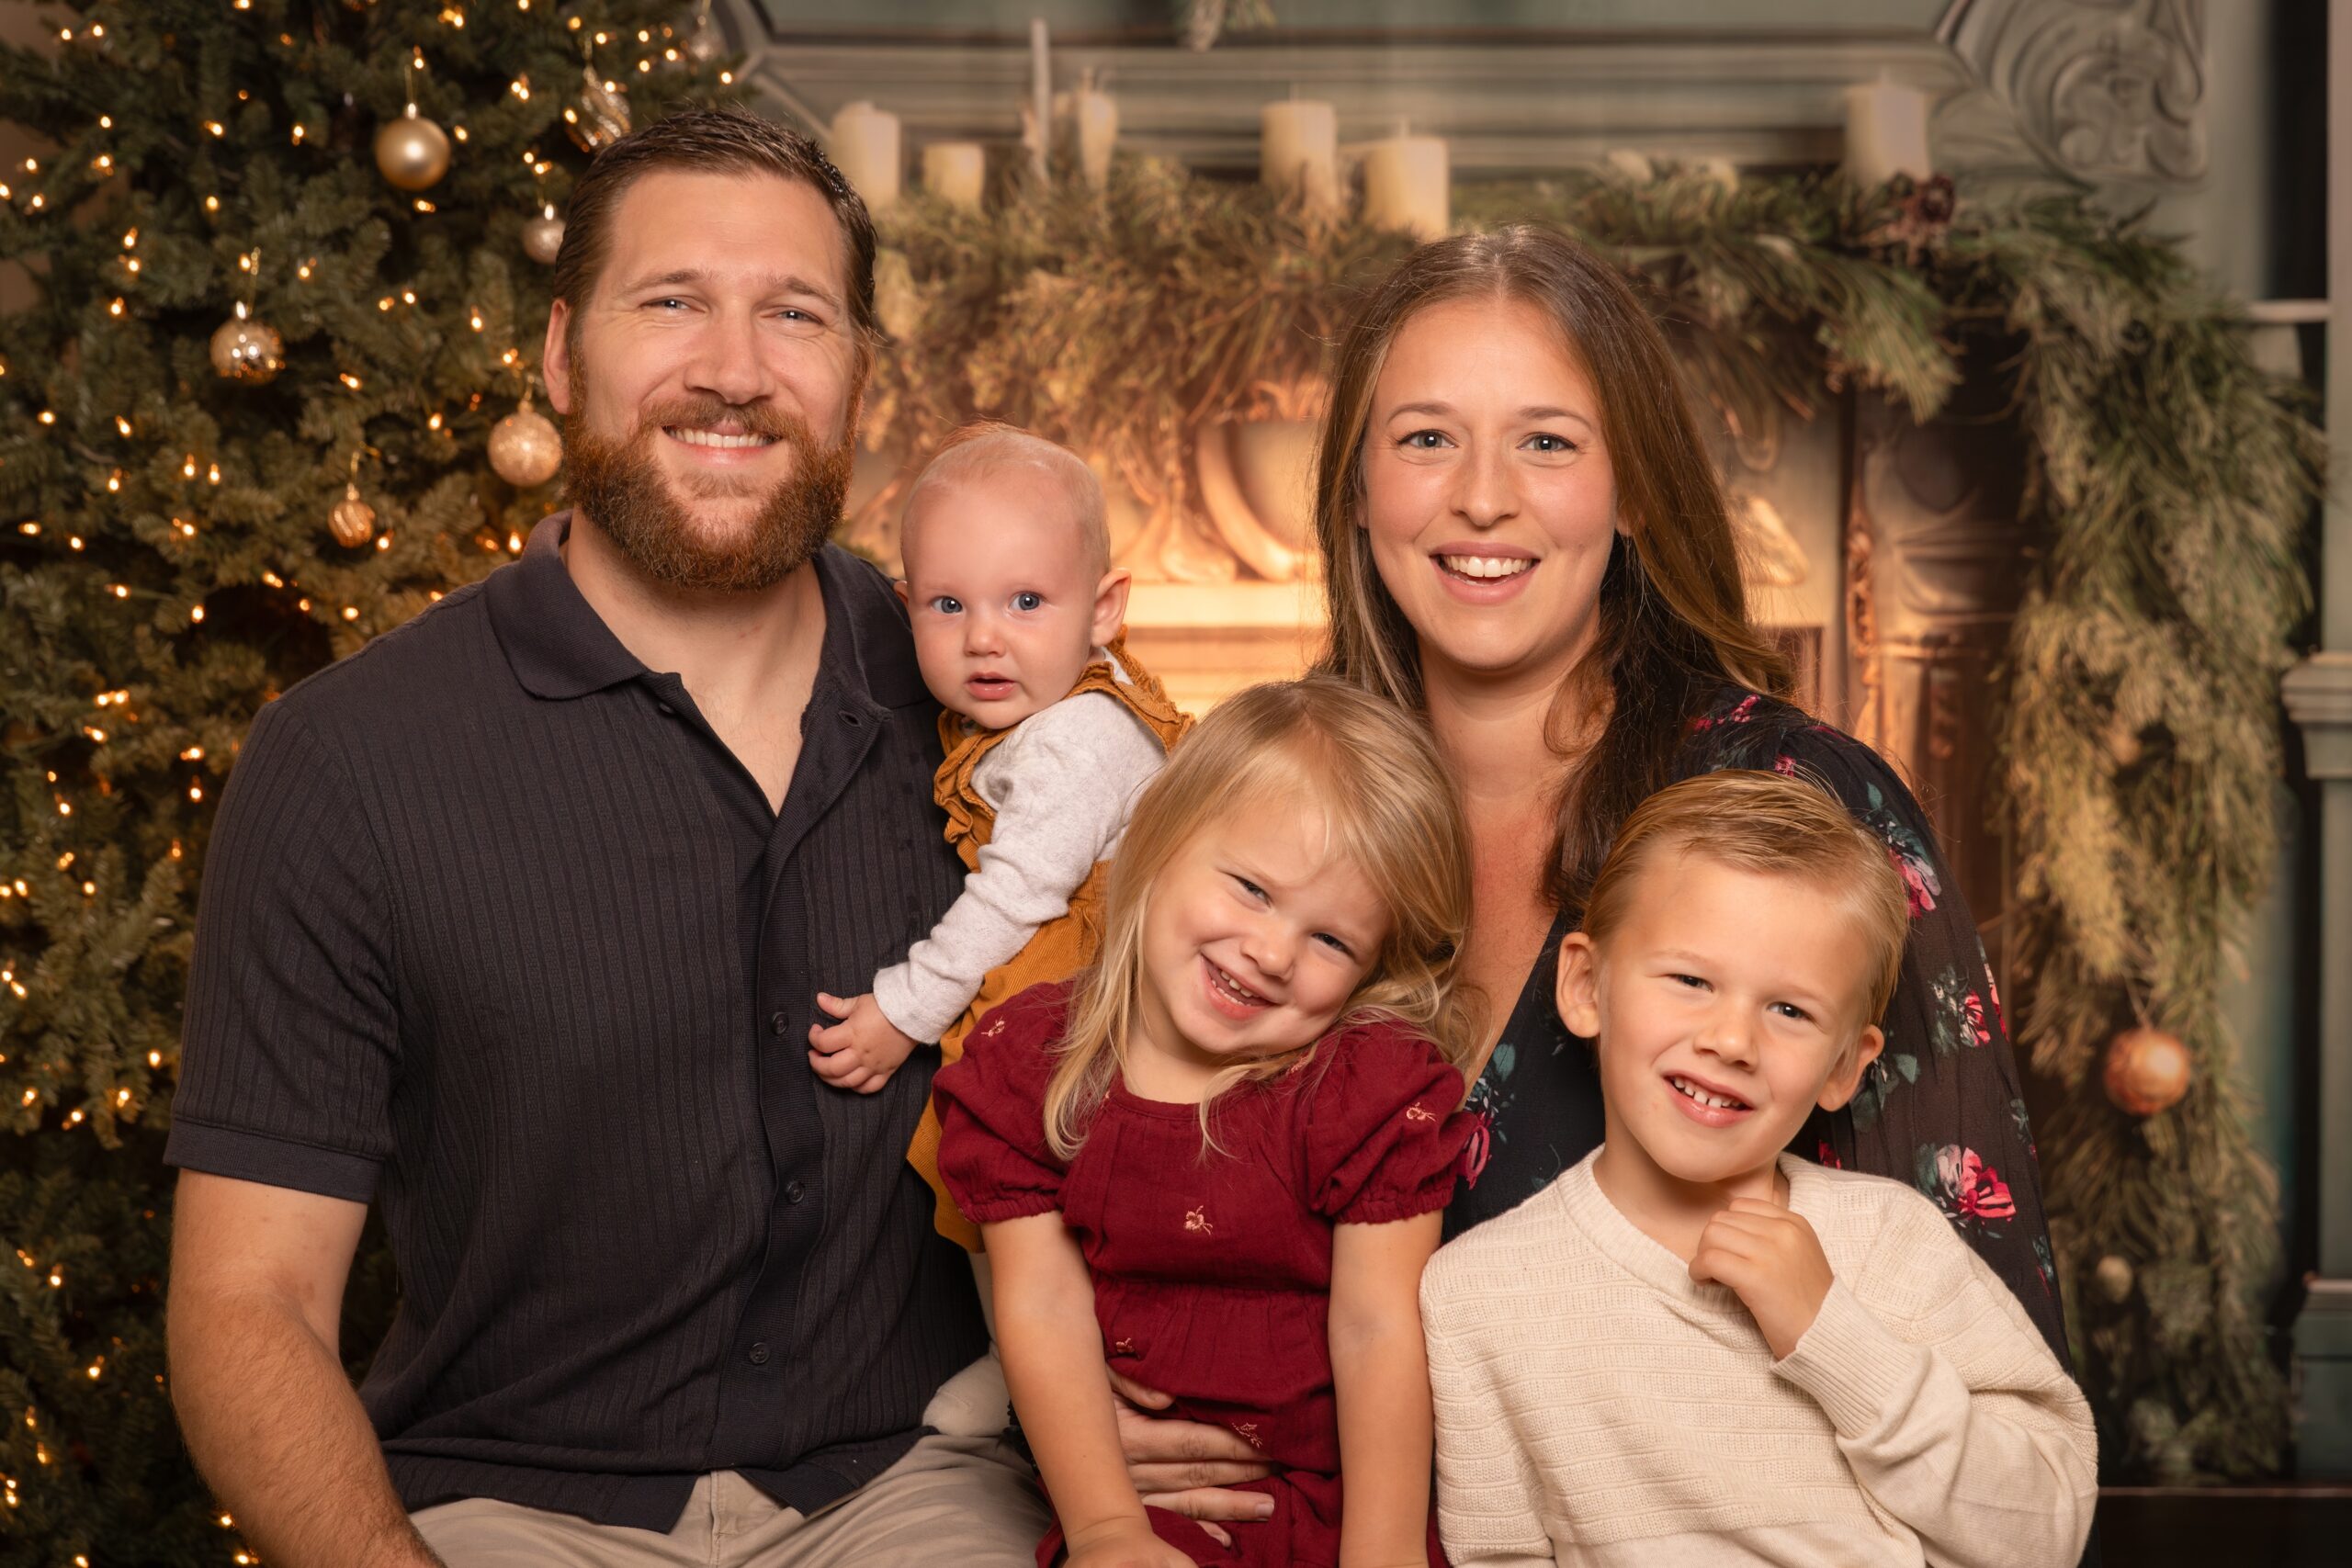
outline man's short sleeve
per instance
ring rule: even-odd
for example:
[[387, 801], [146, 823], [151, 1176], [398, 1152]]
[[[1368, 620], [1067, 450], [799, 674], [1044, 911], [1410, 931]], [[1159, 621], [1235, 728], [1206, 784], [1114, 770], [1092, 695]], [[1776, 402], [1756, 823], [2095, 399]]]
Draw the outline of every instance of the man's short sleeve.
[[166, 1158], [175, 1167], [366, 1202], [391, 1145], [388, 1107], [400, 1039], [393, 993], [390, 913], [379, 850], [345, 759], [281, 700], [259, 715], [230, 778], [206, 857], [186, 1011], [182, 1066]]

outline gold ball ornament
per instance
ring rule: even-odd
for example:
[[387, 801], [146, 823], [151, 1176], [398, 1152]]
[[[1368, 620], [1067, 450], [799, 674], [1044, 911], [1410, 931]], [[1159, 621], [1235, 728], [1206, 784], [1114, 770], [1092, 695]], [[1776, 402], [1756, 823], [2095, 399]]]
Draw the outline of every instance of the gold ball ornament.
[[346, 484], [345, 497], [333, 507], [329, 514], [329, 530], [337, 543], [345, 547], [357, 547], [369, 542], [374, 536], [377, 515], [373, 508], [362, 500], [356, 481]]
[[527, 396], [516, 412], [499, 422], [492, 429], [488, 443], [489, 457], [495, 471], [509, 483], [526, 490], [551, 479], [561, 465], [562, 446], [560, 433], [550, 422], [533, 410]]
[[217, 329], [209, 340], [209, 355], [215, 371], [222, 378], [248, 385], [263, 385], [272, 380], [284, 368], [283, 344], [279, 333], [264, 322], [250, 318], [245, 306], [239, 304], [234, 316]]
[[2170, 1109], [2186, 1095], [2194, 1071], [2189, 1050], [2178, 1037], [2158, 1029], [2141, 1027], [2124, 1031], [2114, 1037], [2107, 1051], [2103, 1071], [2103, 1086], [2109, 1101], [2131, 1115], [2144, 1117]]
[[400, 117], [388, 121], [379, 129], [374, 142], [374, 154], [381, 175], [398, 190], [420, 192], [438, 183], [448, 173], [452, 148], [447, 133], [435, 122], [419, 115], [413, 105]]
[[2130, 1298], [2135, 1285], [2135, 1274], [2131, 1263], [2120, 1256], [2109, 1255], [2100, 1258], [2094, 1269], [2094, 1281], [2101, 1295], [2111, 1304], [2121, 1304]]
[[564, 220], [557, 216], [550, 204], [545, 208], [540, 215], [526, 220], [522, 230], [522, 245], [526, 254], [534, 261], [551, 265], [558, 259], [565, 229]]

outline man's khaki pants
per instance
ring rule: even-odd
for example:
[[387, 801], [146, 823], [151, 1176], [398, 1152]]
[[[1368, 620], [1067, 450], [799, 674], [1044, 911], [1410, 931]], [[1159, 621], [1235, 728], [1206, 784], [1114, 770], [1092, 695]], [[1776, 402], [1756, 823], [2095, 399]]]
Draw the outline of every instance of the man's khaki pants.
[[1032, 1467], [998, 1437], [930, 1435], [876, 1479], [812, 1516], [781, 1506], [731, 1471], [700, 1477], [676, 1527], [667, 1534], [593, 1522], [489, 1499], [468, 1499], [427, 1508], [412, 1517], [423, 1538], [451, 1568], [1029, 1568], [1050, 1519]]

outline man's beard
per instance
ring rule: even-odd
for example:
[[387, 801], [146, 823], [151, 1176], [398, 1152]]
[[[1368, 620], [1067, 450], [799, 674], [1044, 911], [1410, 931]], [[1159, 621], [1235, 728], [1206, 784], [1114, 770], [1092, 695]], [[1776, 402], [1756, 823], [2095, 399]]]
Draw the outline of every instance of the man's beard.
[[[588, 429], [582, 388], [576, 383], [563, 431], [569, 499], [631, 563], [654, 581], [695, 591], [751, 592], [772, 586], [802, 564], [824, 543], [840, 516], [854, 461], [854, 394], [840, 441], [820, 448], [806, 423], [788, 411], [765, 404], [731, 405], [709, 397], [674, 400], [646, 411], [636, 432], [626, 442], [608, 441]], [[654, 444], [665, 439], [664, 427], [700, 428], [726, 423], [744, 433], [775, 439], [795, 449], [794, 469], [769, 491], [746, 525], [715, 537], [696, 525], [695, 499], [732, 499], [755, 494], [752, 481], [716, 472], [684, 481], [684, 498], [674, 492], [659, 462]]]

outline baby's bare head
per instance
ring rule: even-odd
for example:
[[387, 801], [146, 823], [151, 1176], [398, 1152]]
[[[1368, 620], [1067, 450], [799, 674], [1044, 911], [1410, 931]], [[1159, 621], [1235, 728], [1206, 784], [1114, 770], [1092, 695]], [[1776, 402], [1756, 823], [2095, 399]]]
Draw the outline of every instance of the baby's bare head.
[[959, 517], [949, 494], [977, 486], [1002, 483], [1017, 487], [1060, 513], [1069, 530], [1069, 546], [1091, 583], [1109, 570], [1110, 548], [1102, 486], [1089, 467], [1069, 449], [1011, 424], [982, 420], [956, 431], [920, 473], [909, 492], [902, 519], [900, 548], [905, 576], [913, 581], [923, 536], [936, 529], [956, 527]]

